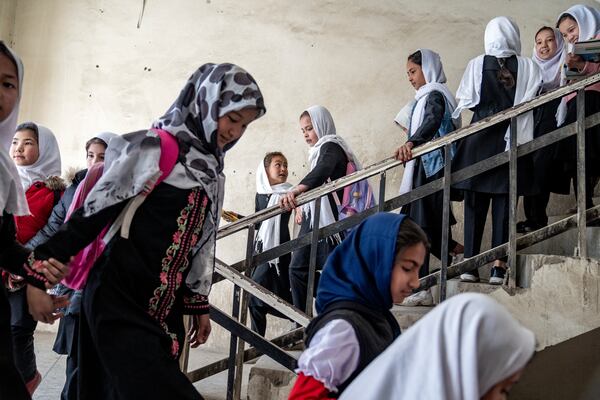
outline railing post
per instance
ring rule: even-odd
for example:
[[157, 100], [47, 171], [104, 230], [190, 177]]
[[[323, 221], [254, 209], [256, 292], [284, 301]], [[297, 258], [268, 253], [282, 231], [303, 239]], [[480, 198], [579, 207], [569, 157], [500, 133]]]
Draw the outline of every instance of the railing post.
[[[239, 400], [241, 397], [241, 390], [243, 374], [244, 352], [245, 342], [239, 338], [237, 346], [236, 361], [236, 371], [233, 396], [235, 400]], [[255, 228], [253, 224], [248, 226], [248, 231], [246, 255], [245, 266], [245, 275], [249, 277], [252, 271], [252, 259], [254, 254], [255, 232]], [[243, 325], [246, 326], [249, 300], [249, 296], [246, 291], [242, 291], [241, 298], [241, 302], [239, 322]]]
[[587, 196], [586, 189], [587, 178], [586, 180], [585, 147], [585, 93], [583, 88], [577, 91], [576, 107], [577, 105], [577, 194], [577, 210], [578, 232], [578, 242], [577, 255], [583, 258], [587, 258], [587, 243], [586, 232], [587, 228], [586, 215], [586, 198]]
[[444, 163], [443, 190], [443, 203], [442, 226], [442, 236], [441, 253], [441, 266], [438, 299], [439, 303], [443, 302], [446, 298], [447, 275], [449, 247], [450, 214], [450, 209], [451, 173], [451, 150], [452, 144], [446, 144], [444, 147]]
[[386, 171], [384, 171], [380, 173], [379, 189], [378, 210], [380, 212], [384, 211], [385, 199], [386, 174]]
[[509, 289], [515, 289], [517, 276], [517, 238], [516, 225], [518, 200], [517, 189], [517, 174], [518, 158], [517, 149], [518, 145], [517, 132], [517, 117], [512, 117], [510, 121], [510, 133], [509, 162], [509, 219], [508, 223], [509, 229], [508, 264], [509, 269], [508, 284]]
[[[310, 216], [313, 218], [313, 226], [312, 231], [309, 264], [309, 269], [307, 287], [307, 292], [305, 309], [305, 313], [310, 317], [312, 316], [313, 295], [316, 271], [317, 249], [318, 251], [320, 214], [322, 197], [315, 199], [314, 215]], [[328, 197], [325, 195], [325, 201], [329, 201]]]

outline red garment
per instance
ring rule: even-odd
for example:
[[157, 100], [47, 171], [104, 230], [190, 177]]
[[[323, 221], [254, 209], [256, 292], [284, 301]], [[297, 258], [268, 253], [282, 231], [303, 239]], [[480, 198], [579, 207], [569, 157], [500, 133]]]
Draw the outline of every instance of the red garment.
[[54, 191], [48, 188], [44, 182], [38, 181], [31, 185], [25, 194], [31, 215], [25, 216], [16, 216], [15, 221], [17, 233], [17, 241], [23, 245], [27, 243], [39, 230], [45, 226], [49, 218], [55, 203], [55, 195]]
[[330, 392], [325, 387], [323, 383], [309, 376], [305, 376], [303, 373], [299, 373], [293, 388], [289, 395], [288, 400], [313, 400], [328, 399]]

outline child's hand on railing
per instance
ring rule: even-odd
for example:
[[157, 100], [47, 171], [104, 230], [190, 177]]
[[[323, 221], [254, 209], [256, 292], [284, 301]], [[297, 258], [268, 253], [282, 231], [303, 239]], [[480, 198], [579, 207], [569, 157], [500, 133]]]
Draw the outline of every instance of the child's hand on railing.
[[407, 142], [403, 145], [396, 149], [394, 156], [396, 160], [403, 162], [409, 161], [412, 157], [412, 153], [413, 143], [409, 141], [410, 142]]
[[222, 213], [221, 217], [227, 222], [231, 223], [236, 221], [243, 217], [242, 216], [232, 211], [223, 210]]

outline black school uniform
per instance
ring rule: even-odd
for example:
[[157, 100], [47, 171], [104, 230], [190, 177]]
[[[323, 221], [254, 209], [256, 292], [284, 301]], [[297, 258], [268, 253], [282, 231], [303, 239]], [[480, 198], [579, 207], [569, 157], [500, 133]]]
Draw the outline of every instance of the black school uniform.
[[[508, 163], [491, 170], [455, 184], [454, 187], [464, 191], [465, 229], [464, 237], [465, 257], [471, 257], [479, 253], [488, 209], [491, 201], [492, 207], [492, 246], [498, 246], [508, 240], [509, 188]], [[515, 85], [511, 88], [506, 88], [497, 78], [500, 67], [497, 57], [486, 55], [483, 61], [482, 84], [479, 104], [472, 109], [474, 113], [471, 123], [479, 121], [513, 106], [518, 74], [518, 62], [515, 55], [505, 59], [505, 66], [513, 74]], [[506, 147], [505, 135], [510, 122], [505, 121], [459, 141], [457, 148], [457, 152], [453, 161], [453, 170], [457, 171], [505, 151]], [[533, 186], [532, 162], [531, 157], [518, 161], [519, 175], [517, 181], [518, 193], [525, 195], [534, 194], [538, 189]]]
[[[441, 259], [443, 207], [443, 191], [439, 191], [424, 198], [411, 202], [403, 211], [425, 231], [431, 243], [431, 252], [436, 258]], [[443, 94], [437, 91], [433, 91], [428, 96], [425, 103], [423, 121], [417, 130], [408, 140], [416, 147], [428, 142], [434, 138], [442, 123], [446, 106]], [[415, 160], [413, 180], [413, 188], [419, 187], [443, 177], [444, 173], [443, 169], [431, 176], [427, 177], [420, 157]], [[428, 276], [429, 270], [429, 253], [419, 272], [420, 277]], [[458, 243], [452, 239], [451, 231], [449, 227], [449, 238], [448, 249], [452, 250]], [[450, 226], [457, 222], [450, 211]]]
[[[322, 145], [316, 167], [299, 183], [308, 186], [309, 190], [321, 186], [329, 180], [333, 181], [345, 176], [348, 162], [348, 158], [341, 146], [336, 143], [329, 142]], [[305, 246], [293, 252], [290, 267], [290, 281], [293, 303], [298, 309], [305, 310], [306, 304], [307, 287], [309, 266], [310, 246]], [[330, 238], [326, 240], [322, 240], [318, 243], [316, 268], [321, 271], [329, 254], [337, 243]], [[304, 214], [299, 234], [300, 237], [312, 231], [311, 224], [312, 216]], [[337, 221], [338, 213], [336, 202], [332, 195], [327, 195], [334, 216]], [[318, 272], [315, 276], [314, 294], [316, 293], [319, 275]], [[343, 188], [337, 191], [338, 199], [343, 199]]]
[[[251, 277], [254, 281], [272, 292], [286, 301], [292, 304], [289, 276], [289, 267], [291, 256], [289, 253], [279, 257], [279, 262], [277, 266], [273, 263], [268, 262], [259, 265], [254, 268], [252, 272]], [[249, 304], [249, 308], [251, 319], [252, 330], [264, 336], [266, 331], [266, 315], [271, 314], [281, 318], [287, 318], [287, 317], [252, 295]], [[279, 236], [281, 244], [290, 241], [289, 224], [290, 212], [286, 212], [279, 216], [281, 219]], [[267, 207], [271, 194], [257, 194], [255, 197], [255, 212], [261, 211]], [[257, 230], [261, 227], [258, 223]]]
[[[190, 267], [190, 251], [201, 235], [206, 210], [210, 207], [210, 202], [202, 189], [179, 189], [163, 182], [157, 186], [137, 210], [131, 224], [129, 240], [117, 235], [110, 241], [90, 272], [83, 295], [80, 321], [79, 346], [79, 399], [96, 399], [202, 399], [200, 395], [179, 368], [178, 358], [184, 342], [183, 314], [206, 314], [209, 309], [207, 298], [191, 292], [184, 283]], [[54, 236], [33, 251], [37, 259], [53, 257], [64, 262], [92, 241], [119, 213], [125, 205], [126, 200], [87, 217], [83, 217], [83, 208], [76, 211]]]
[[[26, 400], [31, 398], [28, 392], [23, 379], [15, 363], [13, 341], [11, 330], [11, 310], [5, 286], [0, 284], [0, 399]], [[27, 283], [45, 291], [45, 278], [26, 270], [23, 261], [30, 252], [15, 241], [16, 232], [13, 216], [5, 212], [0, 218], [0, 265], [8, 272], [24, 277]]]

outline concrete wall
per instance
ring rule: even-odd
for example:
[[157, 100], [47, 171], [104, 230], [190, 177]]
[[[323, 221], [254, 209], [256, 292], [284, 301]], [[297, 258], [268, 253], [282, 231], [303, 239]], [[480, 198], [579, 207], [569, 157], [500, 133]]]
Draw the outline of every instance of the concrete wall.
[[[488, 20], [497, 15], [511, 15], [521, 27], [524, 55], [530, 55], [535, 31], [542, 25], [552, 25], [559, 13], [571, 5], [573, 1], [511, 1], [507, 0], [455, 1], [288, 1], [148, 0], [139, 25], [143, 1], [91, 0], [19, 0], [4, 2], [0, 7], [0, 22], [10, 22], [11, 4], [16, 4], [14, 27], [2, 24], [1, 37], [12, 34], [15, 49], [24, 59], [26, 74], [20, 119], [37, 121], [53, 129], [60, 141], [64, 167], [84, 165], [84, 142], [97, 132], [107, 130], [122, 133], [146, 127], [166, 110], [191, 72], [205, 62], [232, 62], [240, 64], [253, 74], [264, 92], [268, 114], [252, 125], [241, 142], [227, 156], [226, 171], [227, 177], [225, 207], [245, 214], [253, 211], [254, 173], [257, 164], [266, 151], [282, 150], [290, 161], [290, 181], [295, 184], [306, 172], [307, 150], [297, 124], [298, 116], [307, 106], [317, 103], [328, 107], [335, 118], [339, 134], [346, 138], [365, 165], [392, 155], [392, 149], [405, 140], [391, 121], [396, 113], [415, 93], [405, 78], [406, 55], [420, 47], [429, 47], [441, 53], [450, 88], [455, 91], [467, 61], [483, 51], [483, 31]], [[220, 256], [229, 263], [241, 259], [244, 253], [243, 234], [219, 245]], [[219, 288], [213, 291], [212, 302], [227, 305], [228, 290]], [[395, 172], [388, 180], [388, 190], [396, 194], [401, 172]]]

